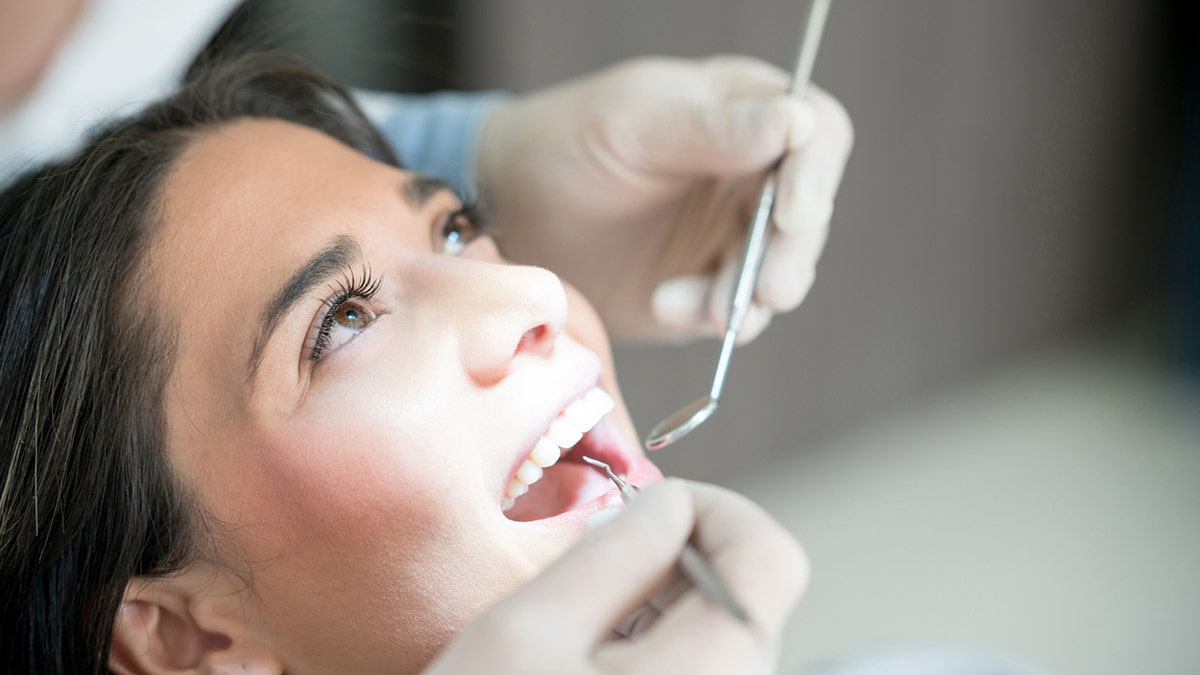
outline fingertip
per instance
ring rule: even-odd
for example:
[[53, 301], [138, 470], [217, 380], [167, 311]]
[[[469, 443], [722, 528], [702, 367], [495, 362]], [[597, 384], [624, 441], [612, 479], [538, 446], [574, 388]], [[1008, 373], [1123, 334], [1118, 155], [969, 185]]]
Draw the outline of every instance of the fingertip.
[[[669, 477], [660, 482], [642, 487], [635, 498], [611, 520], [616, 527], [627, 530], [633, 528], [652, 530], [655, 537], [664, 542], [672, 539], [671, 534], [682, 534], [686, 539], [686, 533], [690, 532], [694, 518], [694, 510], [688, 490], [684, 481]], [[671, 541], [668, 545], [673, 547], [675, 542]], [[631, 524], [635, 520], [640, 526]]]
[[844, 109], [837, 100], [816, 89], [809, 91], [808, 103], [814, 115], [814, 129], [803, 150], [795, 151], [786, 158], [780, 170], [774, 221], [779, 231], [790, 234], [808, 230], [827, 229], [833, 213], [833, 204], [853, 142], [853, 127]]
[[768, 257], [764, 264], [755, 291], [755, 300], [769, 310], [776, 312], [789, 312], [801, 305], [811, 290], [815, 279], [815, 270], [811, 266], [787, 256]]
[[853, 147], [855, 139], [855, 133], [853, 121], [845, 107], [838, 99], [814, 85], [810, 85], [807, 97], [813, 105], [821, 120], [820, 125], [824, 131], [823, 135], [830, 138], [834, 145], [843, 148], [843, 165], [845, 155], [849, 154]]
[[787, 147], [789, 151], [794, 152], [803, 148], [812, 137], [817, 126], [817, 114], [813, 105], [801, 99], [787, 97], [782, 99], [787, 109], [787, 113], [790, 121], [789, 132], [787, 140]]
[[770, 610], [768, 615], [761, 618], [773, 623], [785, 621], [804, 597], [810, 585], [812, 572], [811, 562], [807, 552], [791, 532], [784, 530], [785, 535], [779, 538], [776, 550], [770, 557], [776, 569], [774, 591], [778, 593], [779, 600], [778, 605]]
[[739, 263], [739, 257], [736, 251], [730, 251], [726, 255], [714, 279], [712, 290], [709, 296], [707, 312], [709, 321], [718, 336], [725, 332], [728, 323], [730, 307], [737, 270]]
[[797, 194], [788, 195], [786, 199], [782, 197], [778, 200], [780, 204], [773, 215], [773, 221], [777, 229], [784, 234], [793, 235], [803, 232], [816, 230], [827, 227], [832, 218], [833, 204], [831, 200], [804, 194]]
[[797, 217], [800, 230], [815, 230], [826, 226], [831, 221], [833, 210], [833, 202], [826, 198], [802, 194], [797, 209]]
[[711, 280], [703, 276], [684, 276], [669, 279], [659, 284], [652, 296], [652, 310], [656, 319], [664, 325], [676, 328], [682, 328], [700, 324], [704, 322], [705, 304], [710, 288]]
[[747, 344], [756, 339], [769, 325], [773, 316], [771, 311], [757, 303], [752, 303], [748, 310], [741, 329], [738, 333], [736, 342], [739, 346]]

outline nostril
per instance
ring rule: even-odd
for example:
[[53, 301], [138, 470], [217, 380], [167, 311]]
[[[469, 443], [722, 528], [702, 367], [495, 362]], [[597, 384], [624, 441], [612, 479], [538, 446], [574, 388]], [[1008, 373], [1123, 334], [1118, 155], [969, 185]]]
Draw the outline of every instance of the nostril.
[[548, 326], [544, 324], [539, 325], [529, 329], [522, 336], [514, 352], [514, 355], [527, 351], [539, 351], [552, 343], [548, 338], [550, 331]]

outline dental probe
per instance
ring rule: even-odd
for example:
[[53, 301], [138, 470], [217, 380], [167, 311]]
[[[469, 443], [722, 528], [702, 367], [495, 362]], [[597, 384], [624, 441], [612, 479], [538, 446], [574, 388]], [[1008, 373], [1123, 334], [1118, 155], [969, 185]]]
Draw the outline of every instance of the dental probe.
[[[744, 623], [750, 623], [749, 616], [732, 595], [723, 582], [698, 550], [689, 542], [683, 549], [679, 565], [683, 575], [702, 592], [733, 617]], [[640, 488], [629, 483], [616, 474], [608, 464], [587, 456], [581, 456], [585, 462], [603, 470], [609, 478], [618, 488], [623, 502], [629, 504]]]
[[[709, 418], [717, 408], [736, 338], [743, 325], [749, 309], [768, 240], [768, 230], [777, 188], [778, 163], [769, 174], [760, 194], [758, 204], [747, 239], [730, 307], [729, 318], [713, 382], [709, 394], [690, 403], [656, 425], [645, 440], [646, 447], [653, 450], [673, 443], [692, 431]], [[794, 97], [802, 97], [807, 89], [831, 0], [813, 0], [802, 37], [790, 93]]]

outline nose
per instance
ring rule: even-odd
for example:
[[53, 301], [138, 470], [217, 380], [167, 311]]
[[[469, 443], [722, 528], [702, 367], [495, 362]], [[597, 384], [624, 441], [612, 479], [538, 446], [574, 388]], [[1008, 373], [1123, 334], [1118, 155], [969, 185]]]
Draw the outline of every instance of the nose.
[[465, 371], [477, 385], [487, 387], [497, 384], [510, 374], [522, 359], [547, 358], [553, 354], [555, 342], [564, 329], [567, 313], [567, 298], [563, 285], [557, 276], [542, 268], [461, 259], [455, 262], [458, 268], [454, 306], [449, 309], [455, 313], [461, 362]]

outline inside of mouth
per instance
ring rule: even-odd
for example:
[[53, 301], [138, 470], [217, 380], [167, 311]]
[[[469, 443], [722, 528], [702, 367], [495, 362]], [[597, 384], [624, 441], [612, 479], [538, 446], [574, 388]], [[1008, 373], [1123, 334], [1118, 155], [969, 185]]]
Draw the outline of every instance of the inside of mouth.
[[510, 520], [526, 522], [553, 517], [574, 509], [612, 490], [614, 486], [610, 479], [601, 471], [583, 461], [582, 456], [587, 455], [605, 461], [606, 458], [598, 456], [593, 449], [589, 449], [589, 438], [586, 434], [581, 441], [563, 455], [556, 464], [545, 469], [542, 478], [532, 485], [526, 493], [516, 499], [512, 507], [504, 513]]

